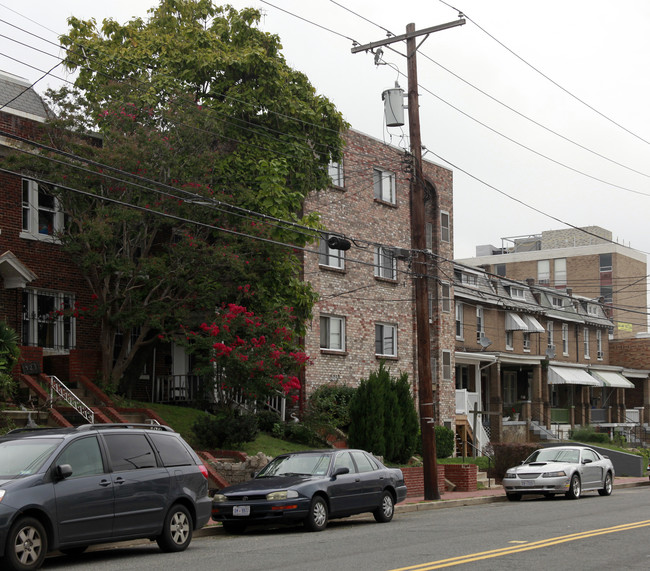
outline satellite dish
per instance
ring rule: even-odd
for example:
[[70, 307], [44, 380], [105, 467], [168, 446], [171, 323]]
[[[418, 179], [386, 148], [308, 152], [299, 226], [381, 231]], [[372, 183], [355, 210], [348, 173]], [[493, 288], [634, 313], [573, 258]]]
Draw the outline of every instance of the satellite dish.
[[484, 349], [488, 347], [492, 344], [492, 341], [488, 338], [484, 336], [480, 338], [479, 343], [482, 347]]
[[556, 357], [555, 347], [553, 346], [551, 347], [547, 347], [545, 354], [548, 360], [553, 359]]

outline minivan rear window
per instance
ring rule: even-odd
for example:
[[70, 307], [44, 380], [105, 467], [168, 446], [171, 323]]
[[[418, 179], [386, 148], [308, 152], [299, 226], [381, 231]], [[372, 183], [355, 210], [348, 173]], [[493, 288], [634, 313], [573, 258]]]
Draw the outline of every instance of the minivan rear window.
[[195, 464], [194, 458], [192, 457], [187, 449], [178, 438], [163, 434], [151, 433], [149, 435], [159, 453], [164, 466], [167, 467], [193, 465]]
[[156, 467], [156, 460], [154, 452], [144, 434], [105, 434], [104, 438], [107, 444], [112, 468], [114, 472]]
[[33, 439], [6, 440], [0, 441], [0, 479], [12, 479], [27, 476], [36, 473], [48, 459], [56, 448], [60, 445], [62, 439]]

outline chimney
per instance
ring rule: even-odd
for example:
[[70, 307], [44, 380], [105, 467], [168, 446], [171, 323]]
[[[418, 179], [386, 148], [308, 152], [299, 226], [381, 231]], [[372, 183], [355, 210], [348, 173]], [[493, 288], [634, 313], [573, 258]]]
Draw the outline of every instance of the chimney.
[[525, 280], [528, 286], [532, 286], [531, 287], [535, 285], [535, 280], [536, 279], [528, 277], [530, 278], [526, 278], [526, 280]]

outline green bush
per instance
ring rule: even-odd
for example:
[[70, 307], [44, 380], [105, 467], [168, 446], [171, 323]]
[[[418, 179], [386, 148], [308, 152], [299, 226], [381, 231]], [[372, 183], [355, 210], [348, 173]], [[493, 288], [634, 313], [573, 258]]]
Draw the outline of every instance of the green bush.
[[590, 426], [586, 426], [581, 428], [570, 431], [570, 438], [575, 441], [580, 442], [603, 443], [601, 444], [609, 443], [610, 439], [608, 433], [602, 433], [596, 432], [594, 428]]
[[317, 432], [307, 425], [301, 423], [289, 422], [284, 425], [284, 440], [298, 444], [302, 444], [317, 448], [327, 447], [327, 443], [319, 436]]
[[453, 430], [445, 426], [436, 426], [435, 429], [436, 453], [436, 458], [447, 458], [453, 455], [455, 444], [455, 435]]
[[282, 422], [281, 421], [280, 415], [273, 411], [269, 410], [262, 410], [257, 413], [257, 420], [260, 431], [268, 433], [272, 433], [275, 425]]
[[255, 415], [232, 410], [226, 409], [219, 411], [213, 415], [207, 414], [198, 418], [192, 427], [198, 446], [207, 449], [230, 449], [235, 448], [243, 443], [253, 441], [259, 432], [258, 424]]
[[350, 415], [351, 419], [348, 438], [348, 442], [351, 447], [364, 449], [378, 456], [383, 456], [388, 463], [405, 463], [410, 459], [416, 449], [419, 423], [411, 394], [407, 374], [403, 372], [397, 380], [391, 378], [389, 371], [381, 361], [378, 371], [374, 372], [367, 379], [362, 380], [350, 403]]
[[492, 475], [497, 481], [501, 481], [508, 469], [520, 464], [531, 454], [540, 447], [534, 443], [511, 444], [501, 443], [494, 443], [493, 445], [495, 467]]
[[356, 392], [356, 388], [343, 385], [334, 384], [332, 385], [323, 385], [316, 389], [309, 398], [308, 409], [310, 418], [313, 423], [347, 432], [350, 424], [350, 403]]

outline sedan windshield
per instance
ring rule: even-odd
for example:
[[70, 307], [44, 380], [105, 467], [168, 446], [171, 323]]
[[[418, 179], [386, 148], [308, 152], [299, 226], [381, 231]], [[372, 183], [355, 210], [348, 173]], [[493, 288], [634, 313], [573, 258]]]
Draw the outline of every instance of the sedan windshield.
[[290, 476], [302, 475], [302, 476], [325, 475], [327, 474], [331, 456], [330, 454], [319, 453], [315, 454], [300, 454], [277, 457], [270, 462], [265, 468], [261, 470], [257, 477]]
[[43, 464], [50, 456], [60, 443], [60, 439], [32, 439], [8, 440], [0, 441], [0, 479], [11, 479], [20, 477], [30, 475], [38, 471]]
[[529, 464], [535, 462], [555, 462], [578, 463], [580, 459], [580, 451], [577, 449], [560, 449], [549, 448], [535, 451], [524, 463]]

